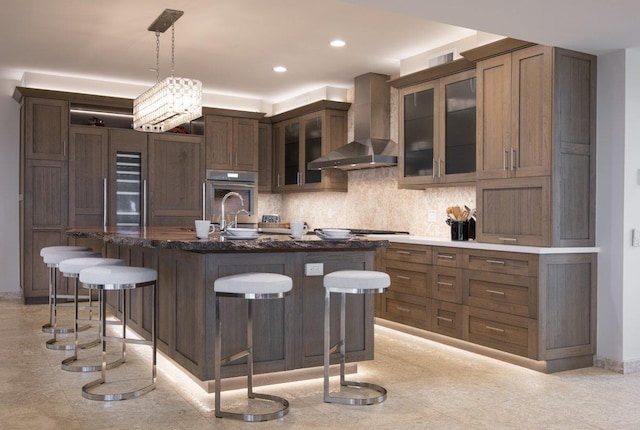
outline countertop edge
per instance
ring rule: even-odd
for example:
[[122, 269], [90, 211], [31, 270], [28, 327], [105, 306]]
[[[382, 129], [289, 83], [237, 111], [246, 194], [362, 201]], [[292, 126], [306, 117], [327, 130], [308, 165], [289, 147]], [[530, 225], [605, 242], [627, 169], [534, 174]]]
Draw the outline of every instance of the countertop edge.
[[571, 254], [594, 253], [600, 253], [600, 247], [544, 247], [513, 245], [508, 245], [485, 243], [481, 243], [473, 241], [454, 241], [443, 239], [409, 235], [410, 236], [396, 235], [376, 235], [374, 236], [366, 236], [386, 240], [392, 243], [399, 243], [423, 245], [450, 247], [484, 250], [536, 254]]

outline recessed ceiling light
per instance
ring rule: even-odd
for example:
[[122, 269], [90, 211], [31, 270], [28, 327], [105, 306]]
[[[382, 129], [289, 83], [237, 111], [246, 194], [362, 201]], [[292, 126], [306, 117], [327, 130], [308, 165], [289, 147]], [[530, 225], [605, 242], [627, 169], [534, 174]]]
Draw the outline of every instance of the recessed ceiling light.
[[273, 69], [275, 72], [282, 73], [287, 71], [287, 68], [284, 66], [277, 66], [273, 67]]
[[346, 42], [342, 40], [338, 39], [331, 41], [330, 44], [333, 47], [344, 47], [346, 44]]

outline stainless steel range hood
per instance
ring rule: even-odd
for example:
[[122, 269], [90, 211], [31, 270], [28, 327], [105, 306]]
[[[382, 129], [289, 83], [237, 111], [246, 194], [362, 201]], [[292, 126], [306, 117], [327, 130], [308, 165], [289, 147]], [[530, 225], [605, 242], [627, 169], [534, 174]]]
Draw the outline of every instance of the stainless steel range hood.
[[390, 88], [387, 82], [389, 77], [381, 74], [369, 73], [355, 78], [355, 86], [353, 107], [354, 111], [354, 141], [309, 163], [307, 167], [312, 170], [319, 170], [327, 168], [336, 168], [347, 170], [392, 166], [397, 165], [398, 144], [390, 139]]

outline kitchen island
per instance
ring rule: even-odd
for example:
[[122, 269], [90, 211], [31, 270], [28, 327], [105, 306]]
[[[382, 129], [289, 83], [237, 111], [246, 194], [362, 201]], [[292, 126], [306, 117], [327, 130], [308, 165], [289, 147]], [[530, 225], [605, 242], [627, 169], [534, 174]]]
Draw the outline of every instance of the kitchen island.
[[[374, 270], [375, 249], [388, 246], [388, 241], [356, 237], [346, 240], [323, 240], [310, 233], [295, 241], [286, 235], [262, 235], [252, 240], [232, 240], [213, 233], [208, 240], [197, 239], [192, 228], [164, 227], [121, 229], [99, 227], [71, 229], [67, 233], [71, 243], [88, 246], [108, 257], [124, 259], [130, 265], [154, 268], [158, 271], [158, 310], [157, 340], [159, 350], [190, 373], [208, 389], [208, 381], [213, 380], [214, 337], [213, 333], [215, 314], [213, 283], [218, 277], [247, 272], [269, 272], [287, 275], [293, 279], [293, 291], [283, 300], [263, 301], [254, 304], [254, 321], [255, 373], [271, 373], [323, 366], [323, 323], [324, 299], [323, 276], [304, 275], [308, 264], [321, 264], [323, 275], [338, 270]], [[372, 296], [349, 296], [347, 304], [347, 361], [354, 362], [373, 359], [374, 300]], [[246, 328], [246, 313], [244, 304], [237, 300], [223, 299], [221, 319], [225, 325], [222, 356], [244, 348]], [[140, 290], [127, 291], [129, 301], [127, 316], [131, 327], [143, 337], [150, 337], [151, 319], [151, 291]], [[223, 377], [245, 375], [245, 366], [241, 363], [223, 367]], [[109, 294], [108, 305], [116, 313], [122, 313], [121, 302], [116, 294]], [[338, 338], [338, 325], [333, 323], [332, 337]], [[334, 307], [333, 319], [337, 322], [338, 308]]]

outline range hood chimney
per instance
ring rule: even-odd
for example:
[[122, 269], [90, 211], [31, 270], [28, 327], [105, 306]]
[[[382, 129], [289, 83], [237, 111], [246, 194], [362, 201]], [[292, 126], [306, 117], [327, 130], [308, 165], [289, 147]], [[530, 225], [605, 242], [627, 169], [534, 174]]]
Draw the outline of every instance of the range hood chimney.
[[354, 141], [309, 163], [307, 167], [312, 170], [320, 170], [326, 168], [336, 168], [347, 170], [392, 166], [397, 165], [398, 144], [390, 139], [390, 87], [388, 83], [389, 76], [373, 73], [368, 73], [355, 78], [355, 84], [353, 109], [354, 115]]

